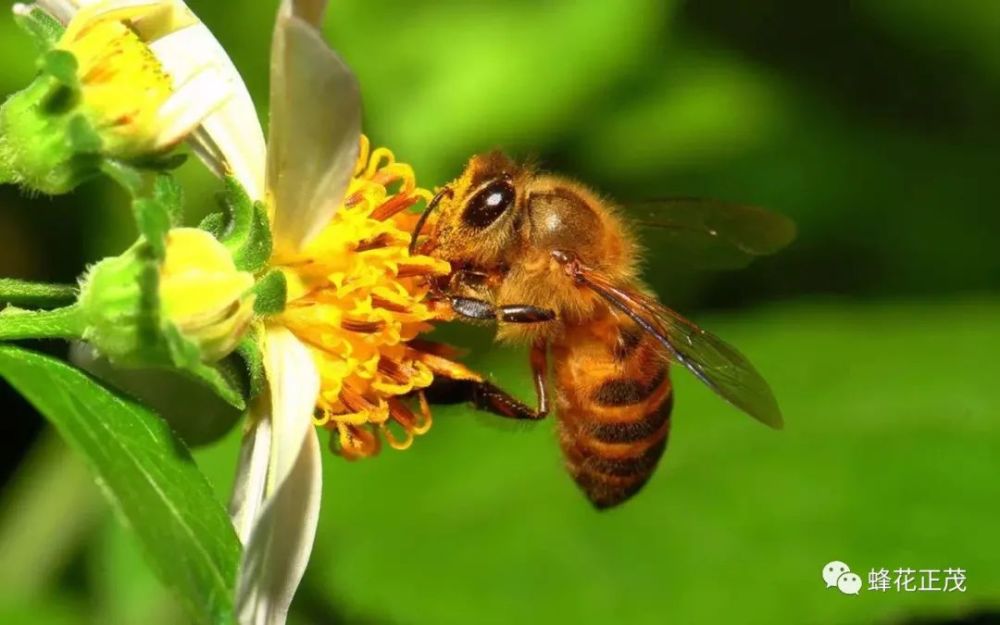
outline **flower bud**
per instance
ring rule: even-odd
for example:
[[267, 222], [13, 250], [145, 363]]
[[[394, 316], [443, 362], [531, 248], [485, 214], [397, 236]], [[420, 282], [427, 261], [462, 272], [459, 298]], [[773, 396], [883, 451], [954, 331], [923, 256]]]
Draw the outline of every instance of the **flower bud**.
[[179, 62], [162, 55], [175, 56], [195, 34], [191, 27], [197, 18], [170, 2], [129, 5], [100, 1], [79, 10], [53, 47], [39, 59], [40, 74], [30, 86], [10, 97], [0, 109], [0, 182], [11, 181], [51, 194], [66, 193], [84, 180], [98, 173], [102, 157], [131, 161], [155, 158], [171, 150], [227, 99], [231, 90], [212, 58]]
[[83, 337], [116, 364], [179, 366], [184, 364], [186, 347], [194, 346], [201, 362], [214, 362], [234, 351], [253, 318], [253, 275], [236, 269], [229, 249], [207, 232], [192, 228], [174, 228], [166, 235], [166, 253], [162, 264], [155, 261], [147, 244], [142, 240], [120, 256], [106, 259], [94, 266], [82, 285], [80, 301], [86, 317], [87, 329]]
[[206, 360], [213, 361], [228, 355], [237, 345], [253, 315], [253, 295], [249, 293], [255, 282], [251, 273], [237, 271], [230, 250], [207, 232], [194, 228], [177, 228], [168, 232], [166, 257], [160, 273], [160, 296], [166, 317], [177, 326], [183, 336], [197, 343]]

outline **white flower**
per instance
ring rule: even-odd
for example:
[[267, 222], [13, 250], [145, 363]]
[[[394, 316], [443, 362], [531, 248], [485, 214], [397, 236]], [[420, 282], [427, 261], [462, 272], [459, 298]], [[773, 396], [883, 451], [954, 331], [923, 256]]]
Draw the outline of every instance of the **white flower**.
[[[214, 108], [189, 138], [199, 156], [217, 173], [234, 175], [253, 200], [263, 200], [271, 207], [275, 254], [294, 254], [324, 227], [343, 201], [357, 161], [360, 142], [360, 94], [354, 75], [323, 40], [319, 30], [326, 0], [282, 0], [272, 40], [269, 147], [266, 154], [263, 133], [244, 82], [217, 40], [180, 0], [40, 0], [36, 3], [65, 25], [82, 10], [116, 10], [155, 6], [173, 27], [169, 35], [148, 43], [158, 60], [171, 75], [192, 76], [209, 61], [231, 89], [225, 104]], [[230, 507], [235, 529], [245, 548], [237, 586], [236, 609], [241, 625], [284, 624], [289, 606], [307, 565], [316, 531], [321, 491], [320, 450], [312, 416], [320, 389], [320, 376], [311, 352], [285, 326], [267, 325], [261, 345], [268, 388], [252, 403]]]
[[[357, 160], [360, 141], [360, 95], [354, 76], [323, 40], [319, 29], [326, 1], [282, 1], [272, 40], [269, 132], [265, 167], [265, 145], [237, 141], [246, 118], [204, 127], [213, 146], [214, 168], [232, 173], [255, 200], [265, 200], [272, 209], [275, 255], [296, 253], [327, 224], [344, 199]], [[284, 624], [291, 600], [305, 570], [315, 537], [321, 491], [321, 461], [313, 415], [321, 382], [313, 356], [303, 343], [281, 324], [267, 324], [262, 345], [268, 389], [252, 404], [230, 507], [237, 533], [245, 547], [237, 588], [237, 616], [242, 625]], [[216, 128], [240, 128], [240, 132], [217, 135]]]

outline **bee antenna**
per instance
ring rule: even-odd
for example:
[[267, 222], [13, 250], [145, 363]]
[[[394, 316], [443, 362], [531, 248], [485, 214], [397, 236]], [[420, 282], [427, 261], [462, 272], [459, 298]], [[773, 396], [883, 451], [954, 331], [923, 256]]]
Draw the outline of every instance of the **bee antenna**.
[[446, 194], [449, 198], [453, 197], [453, 191], [450, 187], [445, 186], [436, 194], [428, 204], [416, 223], [409, 247], [409, 255], [414, 255], [418, 239], [425, 224], [431, 213]]

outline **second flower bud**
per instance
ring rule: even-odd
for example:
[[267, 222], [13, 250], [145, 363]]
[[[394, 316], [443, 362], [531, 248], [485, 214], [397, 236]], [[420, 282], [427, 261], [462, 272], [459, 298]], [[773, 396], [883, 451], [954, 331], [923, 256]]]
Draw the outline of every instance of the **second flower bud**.
[[86, 319], [87, 328], [84, 338], [112, 361], [124, 365], [178, 366], [179, 351], [194, 345], [202, 362], [214, 362], [226, 356], [236, 348], [253, 318], [253, 275], [237, 270], [230, 251], [209, 233], [196, 228], [174, 228], [167, 233], [165, 257], [161, 264], [152, 257], [148, 244], [141, 240], [120, 256], [106, 259], [95, 265], [83, 281], [80, 300]]

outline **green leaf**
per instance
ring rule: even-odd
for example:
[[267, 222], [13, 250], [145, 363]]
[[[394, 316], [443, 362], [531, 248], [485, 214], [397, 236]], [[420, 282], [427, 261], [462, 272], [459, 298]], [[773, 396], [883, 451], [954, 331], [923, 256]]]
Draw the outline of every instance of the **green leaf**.
[[74, 368], [52, 358], [13, 347], [0, 347], [0, 376], [4, 377], [53, 423], [72, 448], [87, 459], [112, 503], [135, 533], [153, 569], [165, 584], [175, 590], [190, 614], [200, 623], [227, 623], [232, 621], [234, 583], [241, 548], [225, 511], [214, 496], [211, 486], [195, 465], [186, 447], [154, 413], [111, 393]]
[[[168, 423], [171, 429], [191, 448], [209, 444], [224, 436], [243, 417], [243, 410], [223, 400], [213, 388], [187, 371], [171, 367], [124, 367], [116, 366], [90, 346], [78, 342], [71, 348], [71, 361], [108, 388], [134, 399], [157, 414]], [[241, 388], [246, 388], [244, 367], [238, 355], [233, 354], [214, 366], [222, 368], [237, 368], [234, 375], [232, 371], [225, 373], [237, 379]]]
[[147, 565], [143, 554], [127, 529], [109, 517], [95, 533], [96, 537], [89, 546], [87, 565], [87, 583], [92, 592], [89, 598], [94, 607], [90, 623], [140, 623], [144, 625], [177, 625], [189, 622], [173, 594], [163, 587]]

